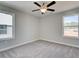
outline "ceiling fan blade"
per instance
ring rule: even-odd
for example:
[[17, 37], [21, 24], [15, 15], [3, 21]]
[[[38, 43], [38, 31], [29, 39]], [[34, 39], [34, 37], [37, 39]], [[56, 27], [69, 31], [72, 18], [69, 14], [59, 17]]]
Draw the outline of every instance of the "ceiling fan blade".
[[42, 6], [38, 3], [36, 2], [35, 2], [33, 3], [35, 4], [40, 7]]
[[54, 12], [56, 10], [52, 9], [47, 9], [47, 11], [51, 11]]
[[32, 12], [39, 11], [41, 9], [35, 9], [37, 10], [32, 10]]
[[53, 1], [46, 6], [49, 7], [57, 2]]

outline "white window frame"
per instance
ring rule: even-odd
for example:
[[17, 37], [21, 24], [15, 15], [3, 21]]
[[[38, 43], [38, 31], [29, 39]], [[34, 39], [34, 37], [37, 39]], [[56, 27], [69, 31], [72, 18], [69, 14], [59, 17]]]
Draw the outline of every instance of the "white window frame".
[[14, 12], [10, 12], [2, 10], [0, 10], [0, 14], [1, 13], [12, 15], [12, 38], [0, 38], [0, 40], [8, 40], [15, 39], [15, 13]]
[[[70, 38], [71, 39], [76, 38], [74, 39], [79, 39], [79, 14], [72, 13], [74, 14], [68, 14], [63, 16], [62, 19], [62, 36], [65, 38]], [[75, 16], [73, 15], [78, 15], [78, 37], [72, 36], [64, 36], [64, 17], [67, 16]]]

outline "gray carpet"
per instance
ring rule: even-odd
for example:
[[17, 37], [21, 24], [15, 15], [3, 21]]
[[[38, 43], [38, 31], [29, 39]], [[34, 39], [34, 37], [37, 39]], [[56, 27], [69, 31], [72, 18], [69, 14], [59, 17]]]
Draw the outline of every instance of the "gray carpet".
[[77, 48], [67, 46], [59, 44], [47, 42], [48, 41], [39, 40], [34, 42], [33, 42], [19, 47], [8, 50], [9, 51], [0, 52], [0, 58], [75, 58], [73, 57], [78, 58], [79, 56], [79, 49]]

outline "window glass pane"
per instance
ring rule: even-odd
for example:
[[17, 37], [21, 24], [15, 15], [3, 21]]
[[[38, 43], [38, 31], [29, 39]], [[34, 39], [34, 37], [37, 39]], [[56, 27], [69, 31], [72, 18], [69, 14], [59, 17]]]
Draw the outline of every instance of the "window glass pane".
[[7, 25], [0, 25], [0, 29], [6, 29], [7, 27]]
[[7, 34], [7, 29], [5, 30], [0, 30], [0, 34]]
[[0, 25], [0, 34], [7, 34], [7, 25]]
[[64, 36], [71, 36], [78, 37], [78, 15], [74, 15], [72, 16], [65, 16], [64, 19]]

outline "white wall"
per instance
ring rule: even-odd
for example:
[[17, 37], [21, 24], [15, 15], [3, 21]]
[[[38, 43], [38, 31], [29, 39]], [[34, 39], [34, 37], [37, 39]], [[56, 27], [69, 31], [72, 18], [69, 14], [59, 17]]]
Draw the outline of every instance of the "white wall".
[[78, 8], [71, 10], [67, 11], [54, 14], [46, 17], [40, 20], [40, 24], [41, 22], [40, 27], [40, 39], [45, 40], [52, 42], [63, 44], [72, 46], [77, 47], [79, 47], [79, 37], [78, 39], [76, 38], [67, 38], [62, 36], [62, 19], [63, 15], [67, 15], [75, 13], [79, 13], [79, 9]]
[[9, 8], [1, 6], [0, 5], [0, 9], [3, 10], [15, 12], [15, 17], [16, 15], [15, 20], [15, 39], [11, 40], [6, 40], [0, 41], [0, 50], [6, 50], [4, 49], [9, 48], [15, 46], [19, 44], [23, 44], [24, 42], [27, 43], [38, 39], [39, 33], [39, 22], [38, 18], [32, 16], [28, 14], [24, 13], [20, 11], [13, 10]]
[[18, 12], [18, 14], [16, 11], [16, 22], [15, 20], [16, 24], [16, 39], [20, 39], [21, 42], [21, 40], [24, 41], [22, 40], [26, 41], [35, 40], [39, 35], [39, 20], [36, 18], [27, 14], [22, 13]]

